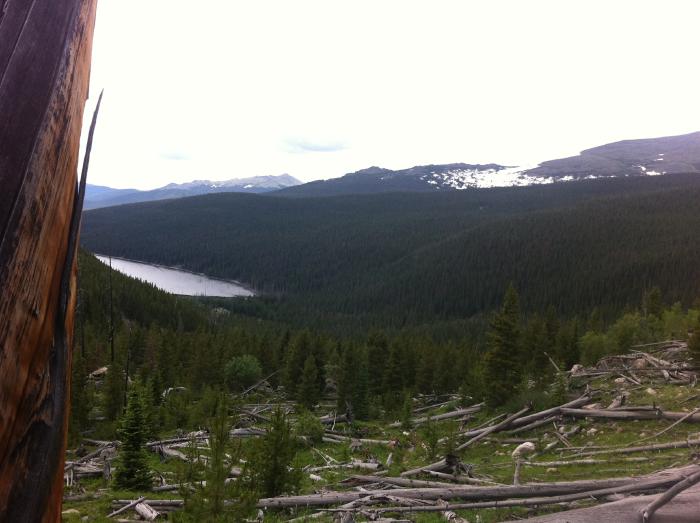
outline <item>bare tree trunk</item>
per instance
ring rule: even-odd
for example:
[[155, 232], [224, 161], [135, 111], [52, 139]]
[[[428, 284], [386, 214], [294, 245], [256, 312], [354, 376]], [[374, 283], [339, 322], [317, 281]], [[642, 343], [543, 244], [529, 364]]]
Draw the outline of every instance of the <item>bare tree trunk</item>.
[[76, 290], [76, 250], [80, 209], [75, 186], [83, 111], [87, 95], [96, 0], [36, 0], [3, 3], [0, 12], [0, 188], [0, 362], [0, 472], [0, 521], [60, 521], [65, 447], [68, 415]]

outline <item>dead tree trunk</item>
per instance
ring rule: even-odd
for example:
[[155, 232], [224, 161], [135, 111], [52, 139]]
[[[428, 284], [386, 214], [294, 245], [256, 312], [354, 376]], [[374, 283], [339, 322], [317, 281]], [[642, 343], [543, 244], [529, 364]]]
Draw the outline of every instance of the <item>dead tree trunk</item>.
[[83, 109], [87, 95], [96, 0], [38, 0], [0, 3], [0, 188], [0, 366], [0, 521], [59, 521], [63, 484], [63, 467], [68, 413], [76, 279], [77, 221], [81, 214], [76, 195], [76, 176]]

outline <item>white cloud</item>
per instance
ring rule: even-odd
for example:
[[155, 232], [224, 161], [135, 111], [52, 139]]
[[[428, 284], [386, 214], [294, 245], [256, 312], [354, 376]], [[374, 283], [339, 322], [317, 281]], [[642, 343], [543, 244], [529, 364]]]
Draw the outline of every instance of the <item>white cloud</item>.
[[91, 92], [106, 88], [91, 161], [90, 182], [119, 187], [147, 188], [194, 179], [219, 179], [287, 172], [303, 180], [333, 177], [374, 164], [397, 169], [417, 164], [452, 162], [520, 164], [573, 154], [584, 148], [620, 139], [675, 134], [700, 130], [700, 105], [696, 103], [700, 73], [695, 66], [695, 26], [700, 10], [695, 2], [515, 0], [369, 1], [294, 0], [259, 1], [100, 0], [95, 35]]

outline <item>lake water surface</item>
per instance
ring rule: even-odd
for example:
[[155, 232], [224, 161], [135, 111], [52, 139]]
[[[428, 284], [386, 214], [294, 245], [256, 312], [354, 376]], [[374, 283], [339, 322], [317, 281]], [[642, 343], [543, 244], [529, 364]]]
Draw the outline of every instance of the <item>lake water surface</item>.
[[[194, 296], [229, 297], [244, 297], [253, 296], [254, 292], [234, 282], [210, 278], [206, 276], [185, 271], [146, 263], [112, 257], [111, 262], [113, 269], [127, 275], [150, 283], [163, 290], [174, 294]], [[109, 256], [95, 255], [99, 260], [109, 266]]]

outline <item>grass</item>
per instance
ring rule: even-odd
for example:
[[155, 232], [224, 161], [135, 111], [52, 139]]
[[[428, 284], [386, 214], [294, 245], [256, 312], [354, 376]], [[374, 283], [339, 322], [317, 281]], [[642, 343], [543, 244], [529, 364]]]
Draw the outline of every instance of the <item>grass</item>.
[[[435, 461], [447, 451], [444, 444], [439, 445], [435, 454], [431, 453], [431, 440], [450, 437], [463, 428], [457, 420], [447, 420], [433, 423], [434, 435], [423, 426], [407, 431], [400, 428], [391, 428], [384, 422], [357, 423], [352, 429], [368, 438], [397, 441], [393, 449], [383, 445], [365, 445], [353, 453], [348, 444], [321, 444], [317, 448], [340, 463], [352, 459], [386, 461], [391, 452], [393, 460], [387, 475], [395, 476], [406, 470]], [[605, 464], [564, 466], [553, 468], [522, 466], [521, 482], [545, 482], [644, 475], [670, 466], [687, 464], [693, 460], [693, 448], [629, 454], [621, 457], [646, 457], [649, 461], [629, 462], [614, 454], [604, 455]], [[667, 420], [625, 421], [578, 419], [566, 421], [567, 428], [577, 423], [583, 429], [569, 440], [573, 447], [637, 446], [639, 440], [661, 431], [673, 422]], [[501, 442], [508, 434], [494, 434], [495, 441], [481, 441], [461, 453], [462, 461], [473, 465], [475, 473], [505, 484], [512, 484], [514, 466], [511, 453], [517, 444]], [[140, 493], [113, 491], [102, 479], [81, 481], [81, 485], [87, 493], [104, 493], [99, 499], [64, 503], [64, 510], [77, 509], [80, 514], [66, 517], [64, 521], [79, 521], [81, 517], [88, 516], [90, 521], [107, 521], [106, 516], [111, 510], [111, 499], [135, 499]], [[648, 387], [623, 387], [629, 392], [628, 405], [660, 405], [663, 409], [690, 412], [699, 402], [681, 402], [695, 393], [695, 389], [686, 386], [655, 384], [653, 395], [646, 391]], [[478, 516], [483, 523], [493, 522], [556, 511], [556, 507], [508, 508], [459, 511], [459, 515], [472, 522]], [[361, 470], [340, 469], [317, 472], [322, 481], [312, 481], [306, 473], [301, 486], [301, 493], [312, 493], [324, 489], [331, 490], [342, 489], [341, 481], [353, 474], [371, 474]], [[642, 445], [682, 440], [698, 433], [700, 427], [683, 422], [657, 438], [644, 441]], [[183, 475], [183, 464], [171, 461], [163, 462], [153, 454], [149, 457], [152, 468], [172, 482]], [[591, 382], [591, 388], [601, 390], [597, 402], [605, 407], [620, 392], [610, 378], [600, 378]], [[309, 447], [303, 447], [297, 455], [297, 467], [325, 466], [323, 458]], [[536, 461], [555, 461], [579, 459], [576, 453], [564, 451], [561, 445], [537, 456]], [[519, 436], [537, 442], [539, 449], [552, 440], [553, 427], [548, 425]], [[439, 513], [403, 513], [395, 516], [419, 522], [443, 521]], [[266, 514], [265, 521], [283, 521], [291, 517], [303, 515], [305, 511], [284, 511]], [[475, 427], [493, 416], [495, 412], [480, 412], [467, 423], [467, 427]], [[147, 493], [148, 498], [169, 499], [182, 497], [179, 492]], [[455, 405], [448, 405], [432, 412], [436, 414], [454, 409]], [[329, 516], [316, 521], [331, 521]], [[584, 506], [587, 502], [581, 502], [576, 506]]]

